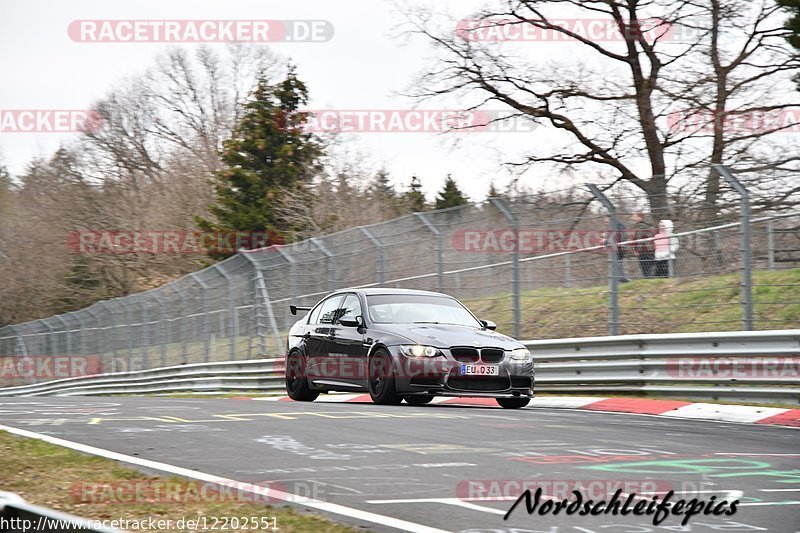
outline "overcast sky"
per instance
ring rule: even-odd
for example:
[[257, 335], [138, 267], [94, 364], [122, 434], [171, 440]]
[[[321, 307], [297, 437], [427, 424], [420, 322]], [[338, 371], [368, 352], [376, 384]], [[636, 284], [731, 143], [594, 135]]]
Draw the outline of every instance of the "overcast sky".
[[[397, 25], [403, 21], [386, 0], [354, 0], [334, 2], [327, 0], [168, 0], [109, 1], [91, 0], [0, 0], [0, 71], [4, 76], [0, 89], [0, 109], [85, 109], [126, 76], [139, 74], [153, 64], [154, 57], [171, 45], [155, 43], [87, 43], [71, 41], [66, 30], [72, 21], [81, 19], [323, 19], [331, 22], [336, 33], [328, 43], [275, 43], [267, 46], [296, 63], [300, 77], [306, 81], [312, 96], [311, 108], [360, 109], [410, 109], [416, 103], [398, 94], [407, 89], [414, 75], [419, 73], [432, 55], [432, 49], [423, 38], [400, 39]], [[459, 134], [460, 147], [453, 149], [452, 137], [426, 133], [351, 133], [352, 150], [367, 153], [376, 166], [385, 165], [397, 185], [406, 185], [412, 174], [419, 175], [429, 196], [438, 189], [450, 172], [472, 198], [483, 198], [493, 178], [501, 185], [509, 178], [498, 167], [516, 147], [533, 144], [541, 133], [485, 133]], [[50, 155], [60, 143], [69, 142], [70, 134], [0, 132], [0, 156], [14, 175], [21, 173], [32, 157]], [[436, 0], [436, 9], [449, 10], [458, 16], [467, 16], [481, 3], [470, 0]], [[533, 186], [537, 181], [532, 175], [525, 182]]]

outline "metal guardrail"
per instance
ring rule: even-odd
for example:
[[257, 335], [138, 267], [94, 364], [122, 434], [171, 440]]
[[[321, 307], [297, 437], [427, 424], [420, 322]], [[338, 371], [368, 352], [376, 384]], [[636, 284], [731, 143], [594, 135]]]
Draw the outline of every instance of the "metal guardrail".
[[[657, 396], [766, 403], [800, 404], [800, 329], [772, 331], [641, 335], [524, 341], [534, 355], [536, 370], [536, 390], [540, 393], [609, 395], [634, 393]], [[277, 393], [283, 392], [283, 358], [184, 365], [148, 370], [55, 380], [42, 383], [0, 389], [0, 396], [81, 395], [220, 392], [241, 390]]]
[[102, 527], [97, 527], [96, 521], [81, 518], [58, 511], [30, 504], [16, 494], [0, 491], [0, 532], [6, 532], [39, 531], [56, 533], [77, 532], [114, 533], [124, 533], [122, 530]]

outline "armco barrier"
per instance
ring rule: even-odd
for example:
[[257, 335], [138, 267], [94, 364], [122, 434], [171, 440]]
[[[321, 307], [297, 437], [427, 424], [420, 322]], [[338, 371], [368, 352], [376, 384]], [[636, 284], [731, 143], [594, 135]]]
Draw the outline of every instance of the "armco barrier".
[[[536, 369], [536, 392], [541, 393], [610, 395], [619, 394], [638, 394], [696, 399], [791, 404], [800, 403], [800, 329], [770, 331], [619, 336], [532, 341], [523, 341], [534, 354]], [[283, 358], [184, 365], [148, 370], [55, 380], [37, 384], [0, 389], [0, 396], [139, 394], [156, 393], [248, 391], [280, 394], [283, 390]]]

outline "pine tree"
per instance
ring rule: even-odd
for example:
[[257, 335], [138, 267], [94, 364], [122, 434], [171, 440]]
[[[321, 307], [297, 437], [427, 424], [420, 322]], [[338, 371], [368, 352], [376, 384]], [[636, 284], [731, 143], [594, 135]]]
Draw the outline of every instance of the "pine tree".
[[412, 176], [408, 191], [405, 193], [404, 202], [406, 209], [412, 212], [423, 212], [427, 207], [424, 194], [421, 187], [421, 182], [416, 176]]
[[[785, 23], [785, 28], [790, 31], [786, 38], [789, 43], [795, 48], [800, 49], [800, 0], [776, 0], [779, 5], [788, 9], [790, 16]], [[798, 90], [800, 91], [800, 73], [793, 78], [796, 81]]]
[[[216, 176], [215, 190], [217, 203], [209, 208], [215, 220], [197, 219], [198, 224], [203, 231], [225, 233], [235, 231], [262, 233], [269, 236], [266, 245], [277, 244], [290, 240], [292, 232], [302, 229], [294, 227], [282, 214], [281, 203], [286, 197], [306, 194], [311, 180], [319, 170], [320, 146], [312, 134], [302, 131], [306, 118], [298, 109], [307, 103], [308, 93], [304, 84], [291, 69], [285, 80], [275, 85], [268, 84], [264, 79], [260, 79], [250, 102], [245, 105], [244, 115], [230, 139], [224, 142], [221, 157], [224, 167]], [[212, 258], [220, 259], [232, 254], [214, 247], [207, 252]]]
[[493, 181], [491, 182], [490, 183], [490, 187], [488, 193], [488, 198], [498, 198], [502, 196], [501, 194], [496, 188]]
[[458, 187], [454, 179], [448, 174], [443, 188], [437, 197], [435, 205], [436, 209], [442, 209], [464, 205], [470, 202], [464, 195]]
[[396, 196], [396, 192], [394, 188], [391, 184], [388, 172], [384, 169], [380, 169], [376, 174], [369, 188], [371, 194], [374, 198], [393, 200]]

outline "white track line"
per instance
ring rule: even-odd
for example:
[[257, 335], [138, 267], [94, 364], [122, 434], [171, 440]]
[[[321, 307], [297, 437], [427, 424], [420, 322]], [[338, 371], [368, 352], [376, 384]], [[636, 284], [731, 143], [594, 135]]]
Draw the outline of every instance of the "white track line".
[[265, 496], [315, 509], [401, 530], [422, 533], [447, 533], [446, 531], [378, 514], [301, 496], [261, 486], [237, 481], [176, 466], [131, 456], [42, 434], [7, 426], [0, 425], [0, 430], [16, 435], [39, 440], [78, 451], [180, 476], [225, 486], [236, 486], [238, 490], [261, 496]]

